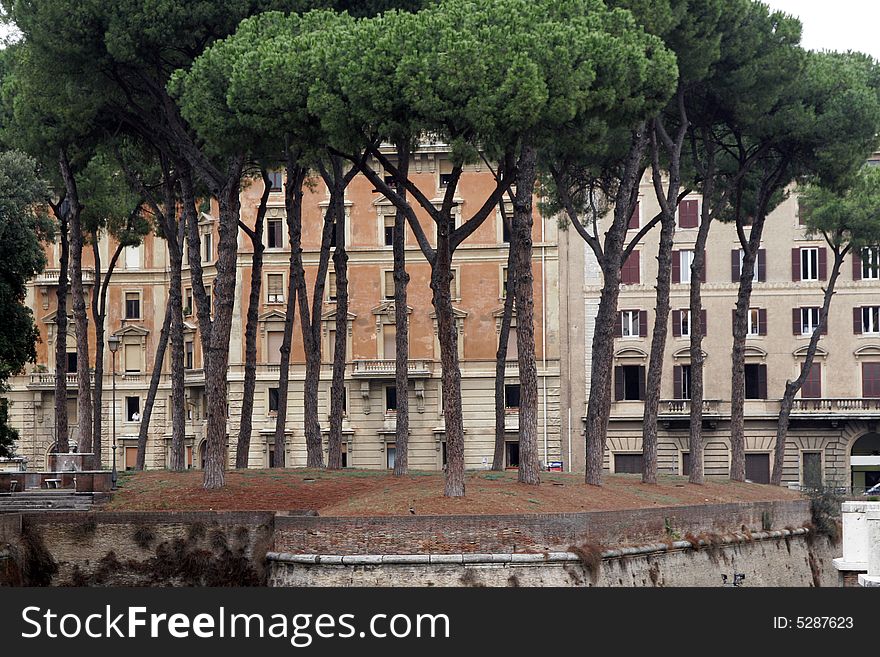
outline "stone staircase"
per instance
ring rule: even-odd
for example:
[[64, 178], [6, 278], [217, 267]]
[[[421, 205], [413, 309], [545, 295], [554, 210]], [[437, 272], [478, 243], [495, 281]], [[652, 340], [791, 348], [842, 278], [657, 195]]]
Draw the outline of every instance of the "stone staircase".
[[63, 490], [41, 490], [20, 492], [0, 495], [0, 513], [24, 513], [48, 511], [87, 511], [92, 508], [93, 500], [93, 493], [78, 493], [74, 491], [62, 489]]

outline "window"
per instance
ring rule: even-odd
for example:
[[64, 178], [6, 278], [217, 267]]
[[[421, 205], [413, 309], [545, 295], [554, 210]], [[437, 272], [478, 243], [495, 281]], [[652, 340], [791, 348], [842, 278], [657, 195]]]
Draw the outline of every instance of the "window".
[[393, 271], [389, 270], [383, 271], [383, 286], [384, 298], [387, 300], [393, 300], [395, 295], [394, 292], [395, 288], [393, 275]]
[[821, 452], [815, 451], [806, 451], [801, 454], [802, 485], [808, 488], [820, 488], [822, 485], [822, 463]]
[[640, 284], [640, 255], [639, 251], [633, 251], [627, 259], [621, 270], [621, 284]]
[[439, 176], [439, 185], [440, 189], [446, 189], [451, 181], [452, 177], [452, 173], [441, 173]]
[[396, 359], [396, 324], [382, 324], [383, 344], [383, 358], [387, 360]]
[[509, 329], [508, 334], [506, 354], [506, 360], [511, 361], [516, 361], [518, 358], [518, 344], [517, 340], [516, 327], [512, 324]]
[[[672, 331], [674, 337], [690, 337], [692, 329], [694, 323], [691, 320], [691, 314], [689, 309], [672, 310]], [[705, 337], [707, 333], [707, 314], [705, 310], [701, 310], [700, 315], [700, 320], [702, 335]]]
[[193, 313], [194, 303], [193, 296], [193, 292], [191, 288], [186, 288], [184, 294], [184, 316], [191, 316]]
[[862, 364], [862, 396], [866, 398], [876, 398], [880, 397], [880, 362], [866, 362]]
[[275, 249], [278, 248], [283, 248], [283, 224], [281, 219], [277, 218], [269, 218], [267, 221], [267, 248]]
[[632, 310], [625, 310], [620, 312], [620, 328], [619, 337], [641, 337], [646, 331], [647, 327], [642, 325], [646, 322], [646, 311]]
[[509, 440], [505, 442], [505, 469], [516, 469], [519, 465], [519, 444], [518, 440]]
[[139, 269], [141, 266], [141, 251], [139, 246], [129, 246], [125, 248], [125, 269]]
[[[509, 244], [510, 240], [510, 231], [509, 218], [507, 222], [504, 219], [504, 215], [500, 219], [502, 226], [502, 242]], [[507, 216], [509, 217], [509, 213]]]
[[332, 271], [328, 273], [328, 282], [327, 286], [328, 294], [328, 301], [337, 301], [337, 294], [336, 273]]
[[384, 246], [393, 246], [394, 235], [395, 215], [385, 215], [383, 219], [384, 223]]
[[683, 311], [679, 311], [678, 315], [679, 321], [677, 322], [679, 329], [678, 336], [689, 337], [690, 335], [690, 310]]
[[270, 364], [279, 364], [281, 361], [281, 348], [283, 343], [284, 333], [283, 331], [267, 331], [267, 362]]
[[681, 228], [696, 228], [699, 223], [699, 202], [694, 198], [689, 200], [683, 200], [678, 207], [678, 226]]
[[506, 298], [508, 291], [508, 268], [503, 266], [502, 271], [502, 275], [501, 298]]
[[767, 399], [767, 369], [765, 364], [745, 364], [745, 399]]
[[396, 413], [397, 407], [397, 393], [396, 386], [385, 386], [385, 414], [392, 414]]
[[67, 410], [68, 420], [70, 424], [76, 424], [78, 421], [78, 401], [76, 397], [68, 397], [66, 402]]
[[520, 406], [520, 400], [521, 388], [520, 384], [505, 384], [504, 394], [505, 392], [505, 409], [512, 410], [518, 410]]
[[125, 319], [140, 319], [140, 294], [137, 292], [125, 292]]
[[615, 401], [636, 401], [645, 399], [645, 366], [627, 365], [615, 367]]
[[194, 368], [194, 344], [192, 340], [185, 341], [185, 369], [190, 369], [190, 370]]
[[279, 408], [279, 388], [272, 387], [268, 389], [268, 412], [270, 416], [277, 415]]
[[269, 178], [270, 182], [270, 192], [278, 192], [282, 191], [283, 187], [283, 176], [282, 172], [278, 171], [273, 171], [268, 173]]
[[386, 469], [393, 470], [395, 466], [396, 456], [396, 442], [390, 442], [386, 444]]
[[680, 263], [679, 267], [680, 275], [680, 283], [691, 283], [691, 269], [694, 257], [694, 252], [691, 250], [682, 250], [678, 252]]
[[206, 233], [202, 235], [203, 252], [203, 256], [204, 262], [209, 263], [213, 261], [213, 233]]
[[[753, 269], [752, 282], [766, 282], [766, 249], [759, 249], [757, 255]], [[732, 274], [731, 279], [732, 282], [739, 282], [741, 275], [745, 254], [744, 250], [740, 249], [734, 249], [731, 253]]]
[[868, 280], [875, 280], [880, 279], [880, 247], [869, 247], [862, 249], [860, 256], [861, 278]]
[[811, 335], [815, 329], [819, 326], [820, 318], [820, 308], [816, 307], [803, 307], [805, 308], [796, 309], [796, 313], [799, 317], [799, 327], [798, 327], [800, 335]]
[[745, 475], [747, 480], [754, 483], [765, 484], [770, 484], [770, 457], [769, 453], [755, 453], [753, 454], [745, 454]]
[[125, 371], [128, 372], [140, 372], [143, 370], [142, 357], [142, 346], [138, 343], [126, 343], [123, 345], [124, 349]]
[[125, 396], [126, 420], [129, 422], [140, 422], [140, 398], [136, 396]]
[[681, 476], [690, 476], [690, 452], [681, 452]]
[[78, 363], [77, 356], [77, 352], [76, 351], [72, 352], [67, 352], [66, 356], [67, 368], [67, 372], [70, 373], [76, 372]]
[[868, 306], [860, 308], [861, 322], [861, 332], [867, 334], [875, 334], [880, 333], [880, 306]]
[[674, 393], [673, 397], [676, 399], [691, 399], [691, 365], [682, 365], [680, 366], [675, 366], [673, 372], [673, 381]]
[[800, 392], [802, 398], [822, 398], [821, 373], [821, 364], [814, 362], [811, 367], [804, 382]]
[[137, 455], [138, 448], [131, 446], [125, 446], [125, 467], [126, 471], [131, 471], [136, 469]]
[[209, 310], [210, 316], [213, 317], [213, 313], [212, 292], [212, 285], [209, 284], [205, 286], [206, 303]]
[[[767, 333], [767, 313], [766, 309], [750, 308], [747, 317], [747, 336], [765, 336]], [[735, 308], [733, 311], [735, 318]]]
[[639, 474], [643, 472], [643, 454], [630, 454], [614, 453], [614, 473]]
[[284, 303], [283, 280], [283, 274], [268, 274], [267, 279], [267, 303]]
[[628, 229], [633, 230], [639, 228], [641, 223], [640, 218], [641, 213], [640, 202], [637, 201], [630, 218], [628, 225]]
[[810, 281], [825, 280], [827, 263], [826, 258], [826, 252], [825, 248], [811, 247], [798, 248], [792, 250], [792, 281]]

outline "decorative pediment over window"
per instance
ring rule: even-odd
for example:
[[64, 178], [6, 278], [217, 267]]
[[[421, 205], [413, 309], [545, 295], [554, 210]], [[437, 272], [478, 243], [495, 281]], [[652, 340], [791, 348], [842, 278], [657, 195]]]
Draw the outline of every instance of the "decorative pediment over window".
[[[453, 311], [454, 317], [456, 321], [465, 319], [469, 315], [466, 311], [453, 307]], [[431, 319], [433, 319], [436, 323], [436, 312], [432, 311], [430, 314]]]
[[197, 328], [195, 324], [185, 321], [183, 323], [183, 334], [192, 334], [196, 332]]
[[754, 361], [758, 360], [765, 361], [768, 355], [766, 351], [758, 347], [754, 346], [747, 346], [744, 351], [744, 355], [746, 360]]
[[[690, 360], [690, 348], [685, 347], [674, 352], [673, 357], [676, 360]], [[704, 350], [701, 350], [702, 356], [704, 360], [709, 356]]]
[[133, 337], [144, 338], [151, 332], [147, 329], [138, 325], [128, 325], [112, 333], [114, 335], [120, 338]]
[[[793, 356], [797, 358], [805, 358], [808, 350], [808, 346], [804, 345], [793, 352]], [[817, 347], [815, 354], [815, 358], [826, 359], [828, 355], [828, 351], [821, 347]]]
[[[493, 316], [495, 321], [496, 334], [500, 334], [504, 313], [504, 308], [503, 306], [493, 312]], [[517, 326], [517, 314], [514, 307], [511, 314], [511, 325], [510, 323], [511, 330]]]
[[619, 360], [643, 360], [648, 358], [648, 353], [637, 347], [630, 346], [619, 349], [615, 354], [615, 358]]
[[[388, 300], [375, 307], [371, 311], [376, 318], [377, 327], [378, 326], [385, 323], [394, 323], [396, 310], [395, 303], [393, 300]], [[411, 306], [407, 306], [407, 315], [411, 314], [413, 310]]]
[[[329, 336], [329, 331], [335, 327], [336, 315], [336, 309], [332, 309], [322, 313], [322, 334], [325, 338]], [[354, 313], [348, 312], [347, 317], [348, 336], [351, 337], [352, 333], [352, 325], [357, 316]]]
[[854, 352], [855, 358], [871, 357], [875, 357], [880, 356], [880, 345], [874, 344], [869, 344], [858, 348]]

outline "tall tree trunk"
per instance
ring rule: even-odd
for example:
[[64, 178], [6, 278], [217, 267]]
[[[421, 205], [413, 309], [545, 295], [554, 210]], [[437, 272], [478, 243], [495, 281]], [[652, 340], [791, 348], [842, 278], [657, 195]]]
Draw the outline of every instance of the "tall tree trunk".
[[[409, 452], [409, 418], [408, 377], [409, 342], [407, 288], [410, 278], [406, 268], [406, 218], [402, 209], [396, 208], [393, 241], [393, 268], [395, 315], [395, 382], [397, 405], [395, 433], [395, 443], [396, 447], [394, 473], [397, 477], [408, 474]], [[410, 154], [410, 149], [407, 145], [397, 144], [397, 165], [402, 177], [408, 177]], [[397, 184], [397, 193], [406, 200], [406, 191], [403, 185]]]
[[[186, 225], [185, 219], [181, 219], [177, 226], [169, 222], [169, 232], [173, 234], [177, 227], [176, 239], [168, 242], [171, 262], [169, 302], [172, 307], [170, 328], [171, 360], [171, 405], [172, 435], [170, 461], [171, 470], [185, 470], [187, 466], [185, 443], [186, 419], [184, 334], [182, 287], [182, 255], [184, 232]], [[141, 427], [141, 435], [139, 442], [138, 458], [140, 459], [140, 441], [146, 442], [146, 437], [149, 426], [146, 414], [147, 405], [145, 402], [145, 412]], [[171, 209], [167, 211], [174, 215]]]
[[851, 248], [848, 244], [843, 248], [832, 246], [835, 257], [827, 286], [824, 291], [823, 304], [820, 310], [819, 323], [813, 330], [800, 374], [794, 381], [787, 380], [777, 424], [774, 463], [771, 477], [771, 485], [781, 486], [783, 473], [785, 443], [795, 396], [802, 387], [812, 366], [818, 346], [819, 340], [826, 327], [831, 302], [844, 258]]
[[227, 373], [231, 327], [235, 297], [238, 226], [240, 210], [240, 186], [243, 158], [237, 156], [229, 162], [225, 185], [218, 190], [219, 212], [219, 235], [216, 267], [217, 273], [213, 284], [214, 318], [211, 324], [210, 352], [205, 365], [205, 387], [208, 405], [204, 486], [207, 490], [223, 487], [225, 480], [224, 472], [227, 458]]
[[[145, 458], [149, 426], [159, 385], [162, 375], [162, 367], [169, 339], [173, 317], [177, 312], [176, 304], [169, 298], [162, 327], [158, 339], [150, 381], [139, 428], [135, 470], [140, 471], [145, 470]], [[175, 458], [176, 452], [172, 445], [171, 470], [184, 470]]]
[[[82, 259], [84, 247], [84, 236], [81, 218], [81, 210], [76, 181], [66, 154], [62, 149], [60, 156], [60, 167], [66, 190], [69, 205], [70, 251], [70, 272], [74, 319], [76, 328], [77, 358], [77, 410], [79, 441], [79, 452], [86, 454], [92, 453], [92, 411], [89, 335], [88, 330], [89, 326], [82, 274]], [[89, 469], [96, 469], [93, 455], [83, 465]]]
[[[505, 385], [509, 338], [516, 296], [513, 292], [516, 285], [516, 266], [517, 260], [515, 252], [517, 241], [511, 225], [509, 232], [510, 238], [508, 249], [507, 280], [507, 288], [503, 308], [496, 359], [496, 366], [494, 386], [495, 436], [492, 470], [497, 471], [504, 471], [504, 463], [506, 436], [506, 422]], [[508, 222], [502, 205], [502, 221]]]
[[278, 397], [278, 405], [274, 438], [274, 456], [273, 467], [282, 468], [286, 466], [286, 437], [285, 437], [289, 380], [290, 353], [298, 287], [295, 278], [297, 255], [295, 246], [300, 242], [296, 236], [301, 231], [302, 211], [302, 187], [306, 172], [304, 168], [296, 164], [294, 158], [290, 157], [286, 170], [285, 195], [286, 219], [288, 230], [288, 243], [290, 251], [287, 298], [283, 336], [280, 354]]
[[621, 272], [624, 262], [625, 238], [630, 216], [635, 205], [642, 169], [641, 165], [647, 140], [646, 127], [643, 123], [633, 133], [630, 150], [615, 200], [613, 223], [606, 234], [603, 258], [600, 263], [604, 279], [595, 324], [595, 330], [592, 343], [592, 361], [586, 423], [586, 484], [601, 486], [601, 481], [611, 403], [612, 369], [614, 353], [614, 328], [616, 324]]
[[520, 482], [535, 485], [540, 483], [537, 422], [538, 394], [534, 323], [534, 279], [532, 271], [532, 229], [533, 225], [532, 200], [537, 174], [536, 165], [537, 153], [531, 145], [524, 143], [517, 166], [516, 187], [512, 227], [516, 245], [514, 258], [517, 275], [513, 290], [517, 312], [517, 335], [520, 390], [519, 427], [519, 457], [518, 478]]
[[245, 360], [243, 392], [236, 456], [236, 468], [248, 468], [251, 437], [254, 397], [256, 384], [257, 350], [256, 344], [261, 290], [264, 246], [263, 237], [266, 209], [271, 188], [271, 181], [267, 170], [262, 167], [261, 172], [264, 189], [261, 197], [253, 231], [244, 227], [251, 240], [253, 252], [252, 258], [251, 279], [245, 335]]
[[[345, 238], [345, 226], [346, 219], [344, 197], [347, 181], [343, 174], [342, 159], [331, 155], [332, 177], [324, 176], [332, 182], [331, 199], [335, 221], [334, 227], [336, 247], [333, 254], [334, 270], [336, 275], [337, 295], [335, 322], [335, 341], [333, 347], [333, 359], [330, 395], [330, 427], [328, 437], [328, 468], [334, 470], [342, 468], [342, 425], [344, 398], [344, 381], [348, 324], [349, 301], [347, 268], [348, 260]], [[314, 325], [319, 329], [321, 317], [320, 304], [323, 298], [323, 274], [319, 270], [314, 299], [316, 304], [312, 319]], [[315, 335], [320, 346], [320, 332]], [[318, 287], [320, 281], [322, 286]]]
[[68, 276], [69, 269], [68, 202], [65, 198], [61, 203], [52, 208], [59, 222], [60, 255], [59, 262], [59, 278], [56, 293], [57, 300], [56, 317], [55, 357], [54, 406], [55, 436], [55, 451], [59, 453], [69, 452], [69, 430], [67, 406], [67, 327], [68, 323], [67, 310]]
[[465, 495], [464, 465], [464, 431], [462, 414], [461, 377], [458, 354], [458, 334], [451, 298], [451, 269], [452, 253], [449, 241], [449, 221], [443, 227], [442, 222], [437, 228], [438, 237], [435, 262], [431, 273], [432, 300], [438, 325], [438, 338], [441, 354], [442, 377], [441, 381], [447, 454], [447, 465], [444, 489], [444, 495], [448, 497], [461, 497]]

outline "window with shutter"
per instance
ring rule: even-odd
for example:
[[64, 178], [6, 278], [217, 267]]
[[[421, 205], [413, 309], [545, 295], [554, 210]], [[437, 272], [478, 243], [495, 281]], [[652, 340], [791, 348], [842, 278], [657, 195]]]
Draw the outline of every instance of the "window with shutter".
[[747, 336], [758, 336], [762, 334], [760, 330], [761, 326], [760, 319], [761, 313], [760, 309], [756, 308], [750, 308], [747, 317]]
[[733, 249], [731, 252], [731, 282], [735, 283], [739, 282], [741, 270], [742, 256], [742, 249]]
[[270, 193], [278, 192], [282, 191], [283, 187], [283, 173], [279, 171], [273, 171], [269, 172], [270, 188]]
[[383, 358], [387, 360], [391, 360], [396, 358], [396, 326], [393, 324], [382, 324], [383, 342]]
[[820, 251], [824, 253], [824, 249], [820, 249], [816, 247], [806, 247], [800, 249], [800, 260], [799, 264], [800, 276], [800, 281], [809, 281], [820, 280]]
[[140, 293], [136, 292], [127, 292], [125, 295], [125, 319], [140, 319]]
[[875, 398], [880, 397], [880, 363], [876, 362], [866, 362], [862, 364], [862, 377], [863, 397], [870, 398]]
[[692, 199], [681, 201], [678, 207], [678, 224], [680, 228], [697, 228], [699, 221], [699, 204], [698, 200]]
[[504, 299], [506, 298], [508, 290], [508, 267], [502, 267], [501, 286], [501, 298]]
[[691, 369], [690, 365], [675, 366], [673, 373], [674, 399], [690, 399], [691, 375]]
[[271, 415], [276, 415], [278, 411], [279, 407], [279, 388], [268, 388], [267, 394], [268, 402], [268, 413]]
[[[860, 266], [861, 278], [867, 280], [876, 280], [880, 279], [880, 247], [870, 247], [862, 249], [860, 256]], [[854, 263], [856, 258], [854, 253]]]
[[625, 310], [620, 312], [620, 322], [621, 324], [620, 337], [640, 337], [641, 335], [640, 317], [641, 313], [637, 310]]
[[767, 395], [767, 378], [766, 365], [762, 364], [745, 364], [745, 399], [766, 399]]
[[281, 350], [284, 335], [283, 331], [267, 331], [267, 362], [270, 364], [277, 364], [281, 362]]
[[385, 246], [393, 246], [394, 233], [395, 217], [394, 215], [385, 215], [383, 219], [383, 237]]
[[[802, 398], [822, 398], [821, 373], [821, 364], [814, 362], [811, 366], [804, 381], [800, 392]], [[803, 371], [803, 363], [802, 368]]]
[[679, 270], [680, 268], [680, 283], [691, 283], [691, 269], [694, 257], [694, 250], [682, 250], [678, 252], [680, 261]]
[[267, 221], [267, 248], [274, 249], [283, 248], [283, 235], [282, 228], [283, 224], [281, 219], [277, 218], [269, 218]]
[[645, 367], [633, 365], [615, 366], [615, 400], [620, 401], [636, 401], [643, 400], [645, 396]]
[[767, 280], [766, 275], [766, 249], [759, 249], [757, 257], [757, 265], [755, 274], [756, 278], [754, 280], [757, 282], [764, 282]]
[[129, 343], [124, 345], [125, 372], [142, 372], [142, 348], [140, 344]]
[[393, 271], [383, 271], [383, 288], [384, 298], [389, 300], [394, 298], [394, 286]]
[[867, 306], [860, 308], [861, 320], [861, 333], [868, 334], [876, 334], [880, 333], [880, 306]]
[[815, 329], [819, 326], [820, 311], [820, 307], [804, 307], [799, 309], [800, 321], [800, 335], [811, 335]]
[[641, 474], [643, 471], [643, 454], [635, 453], [628, 454], [622, 453], [614, 453], [614, 472], [628, 474]]
[[194, 368], [194, 342], [190, 340], [185, 342], [185, 360], [184, 364], [185, 368], [190, 370]]
[[330, 271], [328, 274], [328, 284], [327, 282], [328, 300], [331, 301], [336, 301], [337, 297], [337, 290], [336, 275], [334, 271]]
[[519, 409], [520, 405], [520, 393], [521, 389], [520, 384], [505, 384], [505, 409]]
[[641, 223], [640, 220], [640, 202], [636, 202], [636, 204], [631, 215], [628, 226], [629, 229], [638, 229]]
[[[759, 250], [756, 260], [753, 266], [752, 282], [759, 282], [764, 280], [761, 275], [761, 261], [765, 259], [762, 255], [763, 250]], [[738, 282], [742, 271], [745, 254], [744, 250], [740, 249], [737, 251], [738, 257], [738, 264], [735, 269], [736, 273], [736, 278], [733, 282]], [[763, 267], [766, 268], [766, 262]]]
[[284, 303], [283, 282], [283, 274], [267, 274], [267, 303]]
[[626, 284], [640, 284], [640, 253], [636, 250], [631, 253], [624, 264], [621, 270], [621, 283]]

